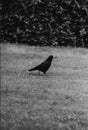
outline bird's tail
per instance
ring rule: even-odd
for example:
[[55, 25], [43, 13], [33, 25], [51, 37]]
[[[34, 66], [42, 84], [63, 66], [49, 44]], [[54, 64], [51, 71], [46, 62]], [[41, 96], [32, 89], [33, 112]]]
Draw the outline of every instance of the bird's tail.
[[36, 70], [36, 67], [33, 68], [28, 70], [28, 71], [32, 71]]

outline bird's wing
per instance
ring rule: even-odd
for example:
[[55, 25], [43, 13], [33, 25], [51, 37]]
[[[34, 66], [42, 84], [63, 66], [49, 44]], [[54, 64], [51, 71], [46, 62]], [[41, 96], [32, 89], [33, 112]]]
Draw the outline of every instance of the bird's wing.
[[29, 71], [38, 70], [42, 70], [40, 69], [44, 67], [44, 69], [47, 65], [48, 64], [50, 63], [47, 61], [46, 61], [44, 62], [43, 62], [35, 67], [29, 70]]

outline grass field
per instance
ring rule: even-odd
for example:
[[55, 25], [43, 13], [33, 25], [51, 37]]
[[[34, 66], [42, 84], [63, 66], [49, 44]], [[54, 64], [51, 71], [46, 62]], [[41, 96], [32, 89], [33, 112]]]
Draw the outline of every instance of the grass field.
[[[1, 100], [1, 130], [88, 130], [88, 50], [80, 48], [64, 48], [42, 47], [31, 47], [20, 45], [1, 44]], [[37, 71], [33, 72], [27, 72], [30, 68], [45, 60], [51, 54], [58, 57], [53, 60], [52, 65], [46, 75], [40, 74]]]

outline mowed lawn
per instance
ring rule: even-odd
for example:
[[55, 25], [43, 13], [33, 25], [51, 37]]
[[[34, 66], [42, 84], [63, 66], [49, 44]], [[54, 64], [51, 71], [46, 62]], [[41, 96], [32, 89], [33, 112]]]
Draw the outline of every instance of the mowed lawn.
[[[88, 130], [88, 50], [81, 48], [63, 48], [55, 47], [57, 48], [51, 47], [30, 47], [22, 45], [1, 44], [1, 100], [1, 130]], [[39, 76], [38, 71], [33, 72], [29, 72], [28, 69], [37, 65], [46, 59], [51, 54], [57, 57], [53, 61], [51, 66], [45, 76], [42, 72]]]

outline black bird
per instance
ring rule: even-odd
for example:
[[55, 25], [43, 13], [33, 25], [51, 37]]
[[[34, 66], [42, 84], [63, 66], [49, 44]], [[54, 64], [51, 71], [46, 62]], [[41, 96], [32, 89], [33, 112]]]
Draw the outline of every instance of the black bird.
[[27, 71], [33, 71], [37, 70], [43, 72], [45, 74], [49, 68], [50, 68], [53, 57], [51, 54], [45, 61], [33, 68]]

